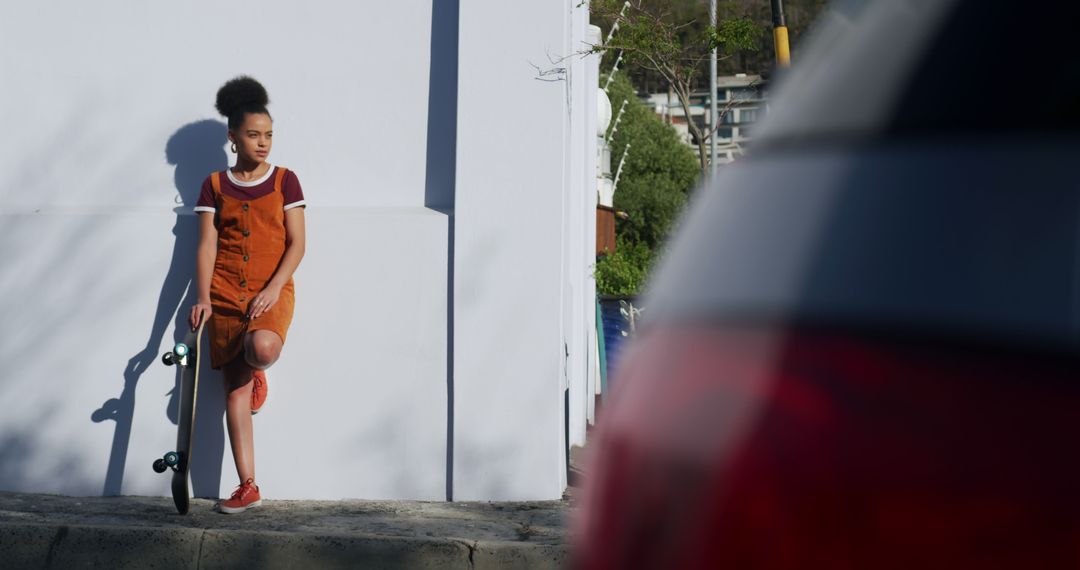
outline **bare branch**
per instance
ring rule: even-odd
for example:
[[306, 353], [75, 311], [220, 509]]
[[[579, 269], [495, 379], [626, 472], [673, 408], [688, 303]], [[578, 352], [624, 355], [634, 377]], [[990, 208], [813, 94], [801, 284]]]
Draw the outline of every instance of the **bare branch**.
[[547, 69], [543, 69], [531, 62], [527, 62], [537, 70], [537, 77], [533, 78], [539, 81], [550, 82], [554, 82], [565, 81], [566, 77], [566, 67], [556, 67]]

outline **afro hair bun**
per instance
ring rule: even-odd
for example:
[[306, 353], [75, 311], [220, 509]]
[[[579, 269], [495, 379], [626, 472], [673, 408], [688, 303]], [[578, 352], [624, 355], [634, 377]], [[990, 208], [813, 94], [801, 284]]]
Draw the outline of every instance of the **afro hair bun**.
[[258, 81], [249, 76], [240, 76], [226, 82], [217, 92], [215, 108], [224, 116], [230, 118], [235, 117], [238, 113], [260, 111], [264, 112], [269, 100], [267, 91]]

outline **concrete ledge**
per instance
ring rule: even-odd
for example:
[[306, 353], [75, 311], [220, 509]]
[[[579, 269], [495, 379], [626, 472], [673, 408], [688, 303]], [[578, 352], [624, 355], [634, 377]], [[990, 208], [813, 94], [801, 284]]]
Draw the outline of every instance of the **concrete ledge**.
[[[82, 526], [64, 526], [56, 528], [45, 564], [30, 566], [40, 568], [72, 568], [81, 567], [125, 569], [145, 568], [149, 566], [193, 570], [199, 567], [198, 562], [202, 532], [195, 529], [162, 529]], [[4, 525], [2, 532], [6, 533], [8, 525]]]
[[85, 567], [126, 569], [131, 568], [201, 569], [248, 568], [414, 568], [421, 569], [564, 568], [569, 560], [565, 525], [572, 501], [518, 503], [382, 501], [265, 501], [263, 507], [231, 517], [211, 511], [212, 501], [194, 498], [189, 515], [177, 515], [168, 497], [70, 497], [0, 492], [0, 569]]
[[46, 568], [50, 562], [50, 554], [55, 542], [59, 542], [68, 532], [61, 527], [51, 526], [10, 524], [0, 523], [0, 550], [3, 566], [11, 568]]
[[334, 535], [312, 535], [289, 533], [206, 530], [199, 558], [199, 568], [212, 569], [247, 567], [281, 569], [308, 567], [325, 568], [399, 568], [440, 569], [469, 568], [469, 549], [464, 545], [450, 539], [420, 539], [412, 538]]
[[569, 557], [566, 547], [557, 545], [479, 542], [474, 545], [472, 569], [479, 570], [514, 568], [524, 568], [546, 570], [564, 569], [569, 563]]
[[169, 527], [160, 528], [30, 525], [0, 523], [0, 551], [3, 555], [3, 568], [18, 569], [86, 568], [135, 569], [148, 568], [179, 569], [278, 568], [334, 568], [473, 569], [477, 570], [517, 568], [561, 570], [569, 560], [565, 545], [498, 542], [469, 542], [458, 539], [420, 539], [261, 531], [211, 530]]
[[3, 554], [3, 567], [10, 569], [42, 569], [84, 567], [97, 567], [121, 570], [151, 567], [169, 569], [217, 569], [246, 568], [285, 569], [303, 567], [331, 568], [440, 569], [487, 569], [524, 568], [555, 569], [564, 567], [569, 559], [565, 547], [556, 545], [498, 542], [473, 542], [451, 538], [433, 539], [373, 536], [324, 535], [262, 531], [210, 530], [171, 527], [153, 528], [110, 526], [71, 526], [0, 523], [0, 550]]

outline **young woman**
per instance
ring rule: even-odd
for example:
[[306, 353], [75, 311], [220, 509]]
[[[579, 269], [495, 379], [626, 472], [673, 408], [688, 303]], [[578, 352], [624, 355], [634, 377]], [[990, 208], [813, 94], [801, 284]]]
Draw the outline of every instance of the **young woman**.
[[305, 252], [304, 198], [296, 174], [266, 162], [272, 146], [272, 119], [266, 107], [269, 101], [266, 90], [254, 79], [244, 76], [228, 81], [217, 93], [216, 107], [227, 119], [231, 149], [237, 156], [235, 166], [226, 171], [212, 173], [203, 184], [196, 210], [200, 219], [200, 238], [197, 253], [197, 303], [191, 310], [190, 323], [194, 328], [207, 319], [212, 369], [223, 369], [228, 431], [240, 484], [231, 497], [216, 504], [217, 511], [232, 514], [261, 505], [261, 494], [255, 482], [254, 445], [252, 415], [260, 410], [268, 395], [265, 371], [279, 358], [292, 317], [294, 305], [293, 274]]

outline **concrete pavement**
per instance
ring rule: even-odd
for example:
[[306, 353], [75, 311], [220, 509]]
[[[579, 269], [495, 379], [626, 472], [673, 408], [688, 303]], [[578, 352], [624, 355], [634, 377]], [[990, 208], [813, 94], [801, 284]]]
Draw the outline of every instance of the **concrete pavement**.
[[189, 515], [178, 516], [170, 498], [144, 497], [76, 497], [0, 492], [0, 568], [308, 568], [438, 568], [442, 569], [531, 568], [563, 568], [567, 561], [567, 522], [574, 509], [572, 497], [562, 501], [505, 503], [386, 501], [265, 501], [262, 507], [237, 515], [223, 515], [212, 511], [213, 500], [194, 499]]

